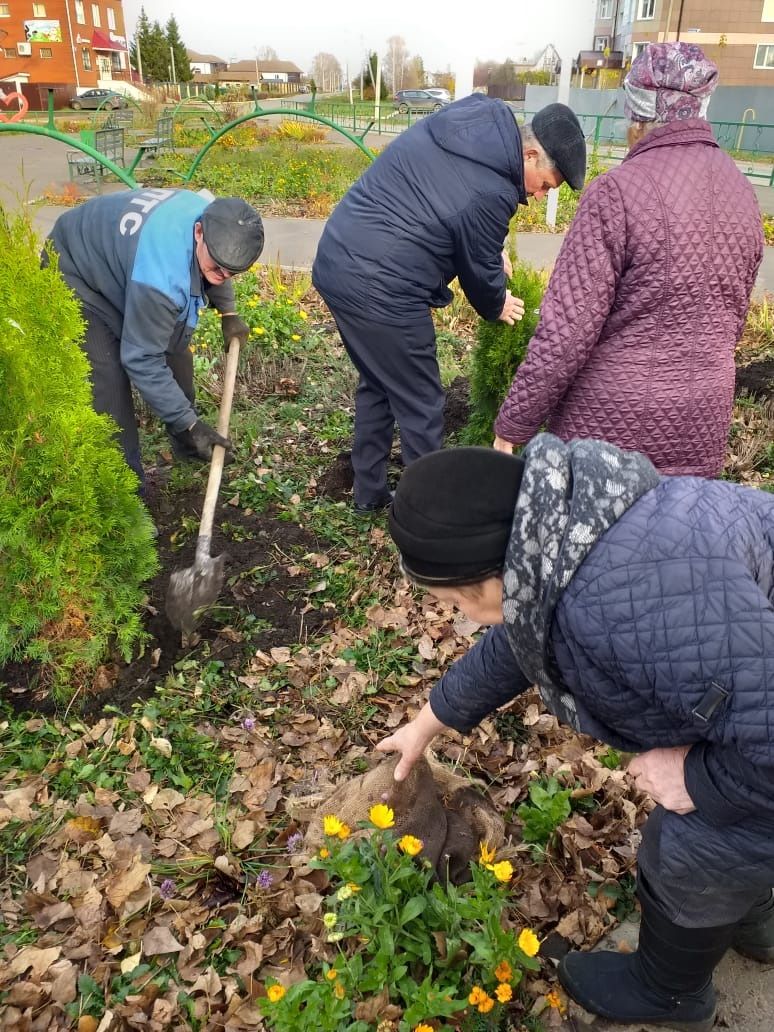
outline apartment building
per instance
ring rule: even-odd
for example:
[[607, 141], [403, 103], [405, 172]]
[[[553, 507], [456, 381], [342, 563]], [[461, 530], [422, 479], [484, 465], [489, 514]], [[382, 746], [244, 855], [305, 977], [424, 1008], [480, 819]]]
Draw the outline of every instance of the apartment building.
[[679, 40], [698, 44], [719, 67], [721, 84], [725, 86], [774, 86], [774, 0], [735, 0], [733, 5], [726, 0], [598, 0], [593, 46], [595, 51], [621, 51], [625, 67], [647, 43]]
[[28, 95], [36, 93], [35, 86], [54, 86], [63, 95], [97, 86], [109, 87], [114, 80], [131, 81], [128, 47], [121, 0], [40, 0], [9, 0], [0, 3], [0, 82], [12, 83], [15, 89]]

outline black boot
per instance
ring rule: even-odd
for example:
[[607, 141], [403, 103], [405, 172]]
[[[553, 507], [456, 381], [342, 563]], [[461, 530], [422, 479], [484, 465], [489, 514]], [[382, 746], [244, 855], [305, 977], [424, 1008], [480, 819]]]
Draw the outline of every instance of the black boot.
[[630, 954], [614, 952], [569, 953], [559, 965], [559, 979], [571, 997], [587, 1010], [607, 1019], [627, 1024], [661, 1025], [687, 1032], [710, 1032], [715, 1022], [716, 1000], [712, 980], [712, 972], [732, 941], [737, 924], [703, 928], [683, 928], [668, 920], [641, 879], [638, 890], [642, 911], [638, 950]]
[[768, 890], [752, 907], [739, 924], [732, 942], [733, 950], [746, 957], [761, 962], [774, 962], [774, 891]]

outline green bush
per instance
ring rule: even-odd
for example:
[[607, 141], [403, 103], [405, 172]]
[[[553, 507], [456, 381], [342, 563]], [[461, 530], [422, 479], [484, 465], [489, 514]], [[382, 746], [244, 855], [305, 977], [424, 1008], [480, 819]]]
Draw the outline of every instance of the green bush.
[[114, 424], [91, 409], [88, 362], [77, 343], [84, 332], [78, 304], [54, 266], [39, 268], [39, 251], [30, 223], [21, 217], [12, 218], [0, 207], [0, 437], [0, 632], [0, 663], [23, 659], [39, 660], [43, 666], [44, 682], [61, 694], [85, 682], [89, 673], [103, 660], [114, 641], [126, 657], [141, 634], [138, 610], [142, 597], [140, 586], [157, 568], [152, 524], [137, 494], [137, 482], [113, 439]]
[[545, 275], [524, 263], [515, 265], [509, 286], [512, 293], [524, 301], [525, 311], [523, 319], [512, 326], [502, 322], [489, 323], [483, 320], [479, 323], [476, 344], [472, 357], [470, 383], [470, 419], [463, 433], [463, 443], [470, 445], [491, 445], [494, 435], [493, 424], [500, 406], [507, 393], [516, 370], [523, 359], [539, 318], [539, 308], [545, 288]]

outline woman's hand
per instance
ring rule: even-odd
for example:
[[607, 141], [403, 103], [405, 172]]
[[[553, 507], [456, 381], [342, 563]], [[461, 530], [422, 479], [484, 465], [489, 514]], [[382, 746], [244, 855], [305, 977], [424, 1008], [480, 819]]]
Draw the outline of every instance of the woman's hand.
[[685, 786], [684, 767], [685, 757], [691, 746], [679, 746], [678, 747], [653, 749], [639, 755], [632, 760], [627, 769], [634, 779], [637, 788], [646, 793], [666, 809], [681, 814], [686, 814], [695, 810], [695, 806]]
[[494, 449], [507, 454], [512, 454], [513, 452], [514, 444], [496, 435], [493, 444]]
[[525, 309], [523, 300], [512, 295], [510, 291], [506, 291], [504, 306], [497, 319], [511, 325], [523, 318]]
[[423, 755], [425, 750], [435, 736], [447, 727], [434, 716], [428, 702], [414, 720], [403, 726], [390, 736], [377, 744], [376, 749], [384, 753], [395, 752], [401, 753], [401, 758], [395, 768], [393, 777], [397, 781], [402, 781], [407, 777], [416, 761]]

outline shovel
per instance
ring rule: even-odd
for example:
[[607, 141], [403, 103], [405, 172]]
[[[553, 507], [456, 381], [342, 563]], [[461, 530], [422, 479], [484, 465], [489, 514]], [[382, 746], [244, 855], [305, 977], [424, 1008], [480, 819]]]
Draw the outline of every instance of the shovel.
[[[224, 465], [225, 449], [216, 444], [212, 450], [212, 457], [197, 542], [194, 562], [192, 566], [172, 573], [166, 599], [166, 612], [170, 621], [187, 639], [194, 630], [201, 611], [212, 605], [218, 598], [224, 581], [226, 553], [213, 557], [210, 553], [214, 516]], [[230, 340], [217, 427], [217, 433], [227, 438], [239, 355], [239, 339], [235, 337]]]

